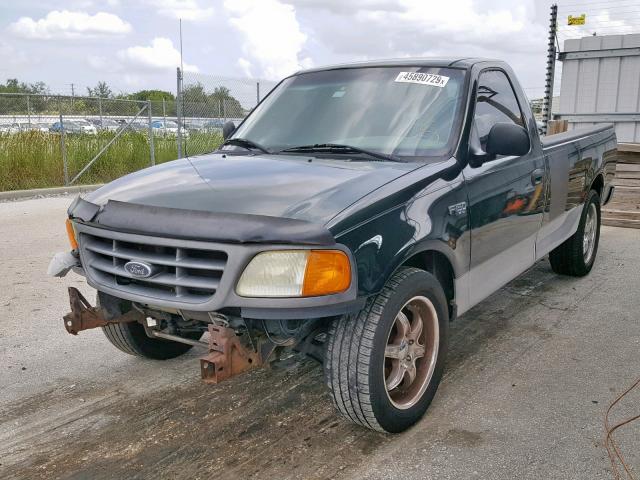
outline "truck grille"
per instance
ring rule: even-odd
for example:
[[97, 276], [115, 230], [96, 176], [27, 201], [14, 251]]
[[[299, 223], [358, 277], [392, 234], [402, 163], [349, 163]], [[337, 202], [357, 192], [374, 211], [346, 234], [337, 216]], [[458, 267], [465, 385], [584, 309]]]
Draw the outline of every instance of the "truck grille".
[[[200, 303], [209, 300], [217, 291], [227, 260], [227, 253], [219, 250], [200, 248], [185, 248], [177, 246], [154, 245], [151, 237], [148, 243], [115, 239], [81, 232], [79, 239], [83, 255], [83, 265], [90, 270], [91, 276], [103, 285], [138, 295], [165, 300], [189, 303]], [[151, 267], [152, 274], [148, 277], [134, 276], [125, 269], [125, 264], [131, 261], [142, 262]]]

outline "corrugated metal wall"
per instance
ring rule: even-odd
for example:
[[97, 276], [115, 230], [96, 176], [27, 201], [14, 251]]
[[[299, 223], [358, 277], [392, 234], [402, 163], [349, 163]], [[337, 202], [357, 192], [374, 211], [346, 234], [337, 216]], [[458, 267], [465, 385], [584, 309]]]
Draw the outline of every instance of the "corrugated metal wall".
[[556, 118], [568, 119], [570, 128], [593, 125], [600, 123], [615, 123], [618, 142], [640, 143], [640, 33], [628, 35], [592, 36], [579, 39], [566, 40], [560, 57], [563, 62], [559, 106]]

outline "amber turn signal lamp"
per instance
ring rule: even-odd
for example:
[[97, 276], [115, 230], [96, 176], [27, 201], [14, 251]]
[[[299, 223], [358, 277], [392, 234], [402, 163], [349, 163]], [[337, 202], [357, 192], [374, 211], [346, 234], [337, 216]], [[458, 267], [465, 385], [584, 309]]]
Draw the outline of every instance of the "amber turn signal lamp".
[[66, 229], [69, 241], [73, 251], [78, 249], [78, 244], [75, 236], [75, 232], [71, 221], [68, 217], [66, 220]]
[[337, 250], [312, 250], [308, 255], [303, 284], [302, 293], [303, 297], [324, 295], [340, 293], [346, 291], [349, 287], [351, 283], [351, 270], [348, 256], [344, 252]]

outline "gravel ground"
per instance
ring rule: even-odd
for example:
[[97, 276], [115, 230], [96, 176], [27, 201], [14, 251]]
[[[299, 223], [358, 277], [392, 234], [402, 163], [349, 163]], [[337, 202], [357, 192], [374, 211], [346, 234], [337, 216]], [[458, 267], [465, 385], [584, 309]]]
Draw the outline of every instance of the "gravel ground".
[[[176, 360], [156, 362], [129, 357], [110, 346], [99, 330], [85, 331], [76, 337], [66, 334], [60, 317], [69, 310], [66, 286], [76, 285], [87, 295], [93, 294], [80, 277], [71, 274], [62, 280], [44, 276], [51, 254], [67, 248], [63, 222], [69, 196], [0, 203], [0, 455], [0, 479], [54, 478], [101, 479], [144, 478], [367, 478], [441, 479], [494, 478], [608, 479], [613, 477], [604, 445], [603, 415], [611, 401], [640, 375], [640, 230], [603, 228], [599, 256], [591, 274], [582, 280], [554, 275], [545, 260], [453, 323], [447, 372], [428, 414], [416, 427], [399, 436], [382, 435], [353, 426], [335, 415], [324, 388], [321, 368], [312, 361], [290, 358], [267, 370], [255, 371], [217, 386], [204, 385], [199, 381], [198, 350]], [[628, 462], [640, 476], [640, 425], [637, 421], [615, 435]], [[633, 392], [613, 413], [614, 422], [640, 412], [640, 392]]]

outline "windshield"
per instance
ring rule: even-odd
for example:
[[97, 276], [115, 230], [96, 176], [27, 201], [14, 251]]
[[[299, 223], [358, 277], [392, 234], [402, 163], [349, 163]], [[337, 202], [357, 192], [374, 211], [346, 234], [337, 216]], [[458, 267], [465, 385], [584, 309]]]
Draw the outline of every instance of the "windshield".
[[272, 152], [298, 146], [325, 144], [347, 145], [396, 157], [411, 157], [440, 156], [450, 151], [457, 138], [462, 99], [461, 90], [466, 72], [457, 68], [406, 67], [353, 68], [304, 73], [284, 80], [252, 113], [236, 131], [232, 137], [249, 140], [262, 146]]

